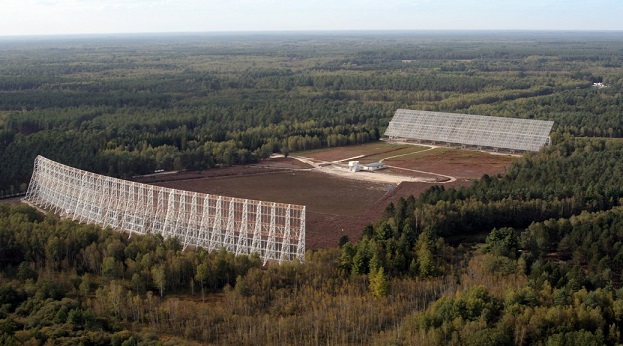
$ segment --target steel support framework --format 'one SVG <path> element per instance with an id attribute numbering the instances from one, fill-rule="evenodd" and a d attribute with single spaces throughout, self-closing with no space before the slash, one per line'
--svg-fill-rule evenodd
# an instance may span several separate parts
<path id="1" fill-rule="evenodd" d="M 477 147 L 486 147 L 510 150 L 533 151 L 538 151 L 544 146 L 549 144 L 549 135 L 554 123 L 550 121 L 475 115 L 425 111 L 416 110 L 398 109 L 389 124 L 384 135 L 392 138 L 396 138 L 458 144 Z"/>
<path id="2" fill-rule="evenodd" d="M 270 261 L 289 261 L 297 259 L 303 262 L 305 251 L 305 206 L 267 202 L 198 193 L 132 182 L 84 171 L 38 156 L 35 161 L 33 173 L 25 199 L 32 204 L 52 211 L 62 216 L 78 221 L 138 234 L 155 233 L 167 237 L 176 237 L 185 247 L 194 246 L 215 250 L 223 248 L 238 255 L 257 253 L 265 264 Z"/>

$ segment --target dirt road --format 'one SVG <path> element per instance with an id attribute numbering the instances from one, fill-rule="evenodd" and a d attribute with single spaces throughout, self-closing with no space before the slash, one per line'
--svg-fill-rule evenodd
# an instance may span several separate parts
<path id="1" fill-rule="evenodd" d="M 364 155 L 333 161 L 325 161 L 299 156 L 290 156 L 292 158 L 309 165 L 313 167 L 312 170 L 349 179 L 388 183 L 397 185 L 403 182 L 445 183 L 457 181 L 455 177 L 450 176 L 437 173 L 416 170 L 392 166 L 386 166 L 394 169 L 429 175 L 433 177 L 416 177 L 404 175 L 362 171 L 354 172 L 349 171 L 348 165 L 341 163 L 349 160 L 363 157 Z M 410 155 L 412 153 L 391 156 L 380 160 L 381 163 L 383 160 L 406 155 Z M 425 150 L 431 150 L 435 147 L 433 147 Z"/>

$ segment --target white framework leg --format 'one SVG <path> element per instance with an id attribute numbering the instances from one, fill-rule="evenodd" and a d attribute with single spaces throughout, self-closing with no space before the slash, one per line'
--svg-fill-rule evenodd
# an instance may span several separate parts
<path id="1" fill-rule="evenodd" d="M 303 260 L 305 252 L 305 206 L 250 200 L 190 192 L 130 182 L 75 169 L 39 156 L 35 161 L 32 176 L 25 199 L 33 204 L 78 221 L 109 227 L 131 233 L 155 233 L 167 237 L 177 237 L 185 248 L 189 246 L 204 247 L 211 251 L 224 247 L 237 255 L 257 253 L 265 264 L 271 261 Z"/>

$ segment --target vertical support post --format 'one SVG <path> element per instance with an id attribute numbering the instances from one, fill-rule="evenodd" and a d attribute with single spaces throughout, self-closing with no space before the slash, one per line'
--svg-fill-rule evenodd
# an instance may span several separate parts
<path id="1" fill-rule="evenodd" d="M 201 222 L 198 233 L 198 240 L 196 245 L 201 246 L 205 248 L 209 248 L 210 236 L 211 232 L 210 231 L 210 227 L 212 220 L 210 216 L 210 203 L 211 197 L 210 195 L 206 195 L 203 202 L 203 209 Z"/>
<path id="2" fill-rule="evenodd" d="M 56 211 L 82 222 L 95 223 L 104 227 L 111 227 L 132 233 L 146 233 L 150 231 L 168 237 L 181 237 L 185 248 L 191 245 L 206 247 L 209 251 L 224 247 L 237 255 L 258 253 L 265 265 L 269 260 L 287 261 L 295 257 L 302 261 L 305 254 L 305 207 L 201 194 L 160 187 L 149 186 L 94 174 L 63 165 L 40 156 L 35 161 L 32 177 L 25 198 L 35 205 L 52 208 Z"/>
<path id="3" fill-rule="evenodd" d="M 301 213 L 300 226 L 298 234 L 297 254 L 297 258 L 302 262 L 304 261 L 305 255 L 305 223 L 306 225 L 305 216 L 306 208 L 304 205 Z"/>
<path id="4" fill-rule="evenodd" d="M 134 206 L 133 208 L 132 201 L 134 193 L 134 187 L 132 183 L 124 182 L 123 186 L 126 193 L 124 200 L 121 205 L 122 215 L 120 220 L 120 224 L 119 228 L 123 230 L 130 230 L 130 237 L 132 232 L 132 217 Z"/>
<path id="5" fill-rule="evenodd" d="M 179 191 L 180 193 L 179 205 L 176 211 L 177 217 L 173 231 L 173 236 L 177 238 L 179 241 L 183 241 L 183 237 L 187 234 L 186 233 L 188 226 L 188 217 L 186 209 L 186 205 L 188 202 L 188 193 L 185 191 Z"/>
<path id="6" fill-rule="evenodd" d="M 238 255 L 244 254 L 248 254 L 248 240 L 247 242 L 248 236 L 248 202 L 249 202 L 246 198 L 243 203 L 242 212 L 241 214 L 242 218 L 238 232 L 238 238 L 237 240 L 235 254 Z"/>
<path id="7" fill-rule="evenodd" d="M 173 222 L 175 210 L 175 190 L 171 189 L 170 188 L 168 198 L 168 204 L 165 218 L 163 226 L 160 234 L 164 237 L 168 237 L 172 232 L 172 228 L 174 228 Z"/>
<path id="8" fill-rule="evenodd" d="M 262 241 L 262 237 L 261 233 L 262 229 L 262 202 L 258 202 L 257 204 L 255 218 L 255 223 L 253 236 L 251 250 L 250 248 L 250 253 L 258 253 L 262 259 L 264 254 L 262 251 L 262 247 L 261 245 Z"/>
<path id="9" fill-rule="evenodd" d="M 113 193 L 113 181 L 109 179 L 105 179 L 104 183 L 103 193 L 100 197 L 101 213 L 101 224 L 104 228 L 108 225 L 109 221 L 108 213 L 110 212 L 110 200 Z"/>
<path id="10" fill-rule="evenodd" d="M 98 175 L 96 176 L 92 176 L 91 185 L 91 190 L 88 214 L 86 222 L 89 223 L 99 223 L 99 218 L 98 218 L 100 207 L 100 197 L 103 193 L 102 176 Z"/>
<path id="11" fill-rule="evenodd" d="M 145 199 L 145 184 L 136 184 L 135 187 L 137 189 L 133 203 L 133 227 L 132 231 L 140 234 L 144 234 L 146 226 L 146 219 L 144 214 L 146 210 Z"/>
<path id="12" fill-rule="evenodd" d="M 224 239 L 223 240 L 223 244 L 227 250 L 231 252 L 235 250 L 234 232 L 235 208 L 236 204 L 234 199 L 232 198 L 229 203 L 227 220 Z"/>
<path id="13" fill-rule="evenodd" d="M 151 232 L 158 234 L 162 234 L 164 226 L 165 216 L 166 218 L 165 210 L 166 192 L 165 188 L 159 187 L 157 197 L 158 198 L 156 210 L 153 220 Z"/>
<path id="14" fill-rule="evenodd" d="M 216 203 L 215 213 L 210 240 L 208 247 L 210 251 L 217 249 L 223 246 L 222 239 L 222 223 L 223 225 L 222 216 L 222 196 L 219 196 Z"/>
<path id="15" fill-rule="evenodd" d="M 265 254 L 264 259 L 264 264 L 265 266 L 269 259 L 277 259 L 275 251 L 275 244 L 276 222 L 276 203 L 273 203 L 271 208 L 270 219 L 269 231 Z"/>
<path id="16" fill-rule="evenodd" d="M 33 171 L 33 172 L 30 183 L 29 183 L 25 197 L 26 200 L 32 200 L 37 193 L 34 191 L 37 191 L 40 187 L 39 180 L 41 179 L 40 176 L 40 157 L 42 156 L 37 156 L 34 162 Z"/>
<path id="17" fill-rule="evenodd" d="M 143 217 L 144 223 L 143 230 L 143 234 L 145 234 L 152 231 L 153 227 L 153 223 L 155 218 L 154 211 L 154 203 L 156 203 L 154 196 L 154 186 L 150 185 L 147 191 L 147 196 L 144 202 Z"/>
<path id="18" fill-rule="evenodd" d="M 73 210 L 72 220 L 79 220 L 81 216 L 84 209 L 85 199 L 87 180 L 87 172 L 82 172 L 80 179 L 80 186 L 76 201 L 75 207 Z"/>
<path id="19" fill-rule="evenodd" d="M 191 200 L 191 208 L 186 229 L 185 234 L 183 241 L 183 249 L 185 250 L 188 245 L 190 240 L 194 239 L 196 243 L 197 236 L 197 232 L 200 227 L 199 222 L 198 208 L 197 201 L 197 193 L 193 193 Z"/>
<path id="20" fill-rule="evenodd" d="M 282 236 L 281 247 L 281 255 L 279 259 L 279 263 L 281 263 L 285 260 L 286 261 L 290 260 L 290 246 L 291 228 L 290 230 L 291 224 L 291 206 L 288 204 L 286 208 L 285 217 L 285 223 Z"/>

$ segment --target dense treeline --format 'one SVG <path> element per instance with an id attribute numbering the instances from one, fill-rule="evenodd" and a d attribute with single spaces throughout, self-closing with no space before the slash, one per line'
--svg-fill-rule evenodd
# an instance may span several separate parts
<path id="1" fill-rule="evenodd" d="M 145 37 L 43 40 L 6 42 L 0 51 L 0 176 L 0 195 L 25 189 L 35 155 L 40 154 L 89 171 L 123 177 L 163 170 L 205 169 L 220 165 L 253 163 L 273 153 L 368 142 L 379 138 L 395 110 L 399 107 L 554 120 L 557 132 L 586 136 L 621 137 L 622 114 L 619 110 L 623 81 L 620 40 L 613 34 L 539 34 L 522 33 L 488 34 L 395 34 L 344 35 L 340 36 L 306 35 Z M 609 87 L 596 90 L 590 87 L 593 82 L 605 82 Z"/>
<path id="2" fill-rule="evenodd" d="M 401 198 L 397 204 L 388 206 L 382 219 L 367 227 L 363 232 L 362 239 L 355 244 L 346 244 L 342 250 L 341 266 L 353 274 L 368 274 L 382 267 L 385 273 L 394 276 L 427 277 L 443 273 L 445 268 L 455 266 L 456 257 L 451 247 L 446 246 L 440 237 L 462 237 L 485 234 L 494 229 L 536 229 L 534 222 L 546 221 L 545 225 L 549 226 L 552 220 L 574 218 L 584 212 L 606 211 L 623 204 L 623 179 L 619 173 L 623 168 L 620 158 L 623 154 L 623 142 L 608 140 L 570 137 L 536 154 L 528 155 L 508 169 L 505 175 L 491 177 L 486 175 L 466 187 L 446 189 L 441 186 L 434 186 L 417 197 Z M 576 249 L 559 229 L 538 231 L 539 238 L 526 245 L 534 254 L 546 254 L 550 251 L 558 251 L 564 260 L 571 259 L 570 249 Z M 611 266 L 617 278 L 623 268 L 620 254 L 594 248 L 594 237 L 583 238 L 593 242 L 593 261 L 601 261 L 599 267 L 594 262 L 592 268 L 600 271 Z M 548 247 L 551 242 L 557 245 L 561 240 L 564 248 Z M 611 247 L 619 248 L 611 238 L 607 238 Z M 580 255 L 576 253 L 575 257 L 584 258 L 586 254 Z"/>
<path id="3" fill-rule="evenodd" d="M 488 236 L 485 244 L 473 254 L 460 248 L 451 251 L 454 264 L 439 267 L 426 278 L 422 272 L 399 277 L 384 274 L 381 266 L 371 269 L 368 275 L 347 270 L 343 264 L 348 244 L 343 245 L 341 253 L 335 249 L 306 254 L 306 262 L 261 267 L 258 257 L 235 257 L 222 250 L 209 254 L 204 251 L 181 251 L 179 242 L 152 236 L 134 236 L 128 240 L 127 235 L 42 215 L 29 207 L 0 205 L 0 236 L 3 256 L 0 260 L 0 327 L 2 344 L 40 344 L 51 341 L 60 344 L 169 344 L 220 343 L 254 344 L 261 343 L 355 343 L 457 345 L 613 345 L 622 342 L 623 312 L 623 294 L 616 265 L 623 239 L 619 235 L 623 217 L 622 208 L 538 223 L 519 233 L 510 228 L 496 229 Z M 401 210 L 389 207 L 384 221 L 400 219 Z M 421 238 L 415 241 L 416 257 L 422 256 Z M 370 234 L 357 243 L 372 244 Z M 401 205 L 411 209 L 412 202 L 406 199 Z M 556 249 L 558 259 L 552 260 L 551 251 Z M 377 249 L 383 248 L 382 241 L 375 240 Z"/>
<path id="4" fill-rule="evenodd" d="M 461 257 L 455 253 L 454 249 L 445 245 L 443 240 L 429 230 L 421 232 L 417 230 L 417 220 L 415 220 L 415 198 L 411 195 L 408 199 L 400 198 L 399 203 L 395 207 L 392 203 L 387 207 L 384 217 L 376 223 L 365 228 L 361 239 L 354 244 L 349 242 L 343 245 L 340 263 L 341 268 L 354 277 L 364 274 L 381 279 L 385 276 L 393 277 L 398 276 L 404 276 L 425 278 L 439 275 Z M 374 292 L 378 295 L 382 295 L 382 292 Z"/>
<path id="5" fill-rule="evenodd" d="M 619 173 L 623 168 L 620 158 L 623 153 L 623 142 L 598 139 L 570 137 L 559 140 L 558 144 L 546 148 L 539 153 L 527 155 L 520 161 L 508 168 L 505 174 L 492 177 L 486 175 L 468 187 L 446 190 L 442 187 L 433 187 L 421 195 L 418 201 L 415 213 L 422 223 L 439 234 L 445 236 L 483 232 L 502 227 L 526 228 L 534 221 L 542 221 L 552 218 L 567 218 L 585 211 L 596 211 L 605 210 L 623 204 L 623 177 Z"/>
<path id="6" fill-rule="evenodd" d="M 619 287 L 623 277 L 623 252 L 621 248 L 623 244 L 623 209 L 615 208 L 607 211 L 591 213 L 585 212 L 570 218 L 551 219 L 541 223 L 533 223 L 522 235 L 522 244 L 533 256 L 542 262 L 548 255 L 552 254 L 574 266 L 585 268 L 586 273 L 578 277 L 572 283 L 578 288 L 584 286 L 592 287 L 586 283 L 614 283 Z M 569 282 L 561 277 L 558 281 L 553 280 L 552 284 L 560 286 Z"/>
<path id="7" fill-rule="evenodd" d="M 234 256 L 223 249 L 209 254 L 202 250 L 182 251 L 179 241 L 155 236 L 133 236 L 59 219 L 53 215 L 42 216 L 29 207 L 0 204 L 0 342 L 4 345 L 57 343 L 71 345 L 80 343 L 102 345 L 160 344 L 162 335 L 170 335 L 168 344 L 190 343 L 247 344 L 365 343 L 381 330 L 397 325 L 402 317 L 415 310 L 422 310 L 454 284 L 444 279 L 409 280 L 384 278 L 382 295 L 372 299 L 372 292 L 377 292 L 365 275 L 352 276 L 336 264 L 341 254 L 335 249 L 306 254 L 306 263 L 294 263 L 262 267 L 258 256 Z"/>
<path id="8" fill-rule="evenodd" d="M 252 43 L 241 37 L 218 38 L 188 37 L 172 46 L 170 39 L 152 38 L 108 41 L 106 49 L 81 41 L 64 41 L 62 51 L 45 42 L 9 44 L 0 48 L 0 191 L 24 190 L 34 156 L 40 154 L 77 167 L 123 177 L 159 169 L 205 169 L 216 165 L 252 162 L 271 153 L 358 143 L 378 138 L 395 108 L 401 107 L 556 120 L 553 145 L 537 153 L 526 154 L 499 176 L 484 176 L 466 186 L 447 189 L 436 186 L 418 196 L 405 197 L 387 207 L 381 219 L 365 228 L 361 239 L 351 242 L 343 238 L 338 248 L 306 253 L 306 262 L 262 266 L 257 256 L 234 256 L 226 251 L 182 250 L 178 240 L 123 234 L 38 213 L 29 207 L 0 205 L 0 343 L 8 345 L 49 343 L 109 345 L 160 344 L 312 344 L 519 345 L 615 345 L 623 343 L 623 165 L 623 146 L 622 137 L 621 89 L 623 85 L 621 42 L 611 34 L 482 34 L 464 43 L 438 33 L 415 36 L 343 37 L 327 45 L 327 37 L 259 37 Z M 479 244 L 447 245 L 450 236 L 453 244 L 468 239 Z M 593 90 L 592 82 L 603 82 L 610 86 Z"/>
<path id="9" fill-rule="evenodd" d="M 377 344 L 477 345 L 614 345 L 622 343 L 621 330 L 623 326 L 623 272 L 623 234 L 623 208 L 617 207 L 592 213 L 584 211 L 569 218 L 549 219 L 543 222 L 534 222 L 523 231 L 508 227 L 494 228 L 473 255 L 468 255 L 469 263 L 465 266 L 460 260 L 463 246 L 453 249 L 454 266 L 444 265 L 443 260 L 448 257 L 442 240 L 433 258 L 422 250 L 421 238 L 436 237 L 423 220 L 424 231 L 413 231 L 416 203 L 414 197 L 388 207 L 382 220 L 367 228 L 362 239 L 355 244 L 343 246 L 341 263 L 357 263 L 367 244 L 376 244 L 372 262 L 389 269 L 393 276 L 412 277 L 422 276 L 420 264 L 432 258 L 437 270 L 429 274 L 454 278 L 461 284 L 455 289 L 451 289 L 424 312 L 417 311 L 405 317 L 397 328 L 381 333 L 373 339 Z M 414 258 L 412 267 L 404 267 L 402 272 L 392 271 L 396 252 L 386 251 L 402 241 L 405 234 L 419 234 L 418 242 L 412 245 L 408 254 Z M 376 271 L 370 268 L 368 277 L 371 283 L 375 280 Z M 392 235 L 392 226 L 401 224 L 403 229 Z M 387 230 L 388 239 L 379 238 Z M 534 167 L 520 169 L 528 172 Z M 374 294 L 375 285 L 369 287 Z"/>
<path id="10" fill-rule="evenodd" d="M 621 343 L 621 329 L 623 325 L 623 290 L 621 286 L 621 234 L 623 209 L 618 207 L 607 211 L 581 214 L 567 219 L 553 219 L 533 224 L 523 232 L 517 232 L 511 228 L 496 229 L 491 232 L 478 254 L 472 257 L 460 279 L 462 286 L 455 294 L 445 296 L 438 300 L 424 313 L 415 313 L 405 319 L 399 328 L 380 337 L 377 341 L 383 343 L 446 345 L 613 345 Z"/>
<path id="11" fill-rule="evenodd" d="M 467 187 L 448 189 L 433 187 L 417 198 L 410 197 L 388 206 L 382 219 L 366 228 L 361 241 L 343 246 L 340 266 L 356 271 L 364 265 L 374 294 L 378 268 L 390 277 L 413 278 L 431 276 L 454 277 L 461 285 L 449 291 L 424 312 L 417 311 L 405 317 L 399 327 L 375 336 L 374 343 L 385 344 L 469 345 L 614 345 L 622 343 L 623 308 L 623 216 L 620 174 L 621 141 L 564 136 L 558 144 L 526 157 L 508 169 L 504 176 L 484 177 Z M 449 247 L 438 235 L 461 237 L 474 233 L 489 233 L 483 243 L 477 246 L 475 252 L 464 257 L 465 246 Z"/>
<path id="12" fill-rule="evenodd" d="M 132 236 L 62 220 L 50 215 L 44 217 L 28 207 L 0 205 L 0 288 L 3 298 L 0 319 L 2 342 L 8 344 L 56 342 L 70 344 L 197 343 L 353 343 L 459 345 L 614 345 L 622 342 L 623 308 L 622 276 L 623 272 L 623 208 L 597 203 L 604 192 L 620 186 L 618 174 L 608 174 L 608 167 L 617 170 L 620 141 L 570 137 L 540 153 L 529 156 L 508 170 L 506 177 L 485 177 L 466 188 L 448 189 L 433 188 L 417 198 L 410 196 L 388 206 L 382 219 L 365 228 L 362 238 L 355 243 L 345 242 L 340 248 L 308 253 L 304 264 L 294 263 L 262 268 L 258 257 L 235 257 L 222 250 L 209 254 L 201 250 L 181 252 L 177 240 L 165 240 L 156 236 Z M 428 220 L 424 208 L 439 208 L 473 198 L 472 202 L 499 203 L 513 190 L 522 192 L 510 199 L 522 203 L 582 197 L 577 210 L 567 205 L 551 217 L 518 229 L 506 226 L 514 224 L 481 206 L 455 224 L 468 223 L 473 230 L 491 230 L 484 244 L 472 250 L 464 246 L 452 247 L 444 243 L 437 226 L 457 216 L 454 212 L 440 213 Z M 580 187 L 564 190 L 567 181 Z"/>

